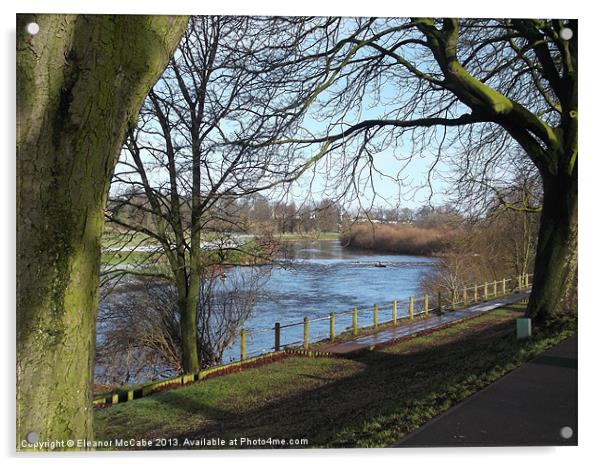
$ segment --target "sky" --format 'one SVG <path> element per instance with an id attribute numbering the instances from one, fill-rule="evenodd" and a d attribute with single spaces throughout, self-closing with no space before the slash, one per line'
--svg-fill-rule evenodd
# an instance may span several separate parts
<path id="1" fill-rule="evenodd" d="M 373 185 L 366 185 L 362 196 L 348 198 L 346 202 L 350 207 L 366 206 L 373 202 L 376 207 L 405 207 L 416 209 L 428 203 L 439 205 L 446 202 L 445 192 L 449 187 L 449 181 L 444 180 L 441 174 L 447 172 L 451 169 L 444 160 L 440 160 L 435 171 L 431 176 L 431 188 L 426 185 L 429 170 L 435 158 L 432 148 L 417 153 L 407 133 L 394 144 L 390 144 L 382 151 L 374 154 Z M 327 179 L 329 170 L 326 164 L 321 164 L 316 170 L 303 175 L 299 182 L 292 186 L 290 197 L 298 204 L 306 198 L 310 189 L 315 200 L 320 200 L 322 195 L 332 197 L 333 181 Z M 352 124 L 363 120 L 383 117 L 395 107 L 384 103 L 374 106 L 371 95 L 366 94 L 361 115 L 348 121 Z M 325 135 L 328 122 L 312 118 L 311 115 L 305 118 L 303 127 L 316 135 Z M 384 83 L 382 91 L 384 95 L 394 95 L 398 93 L 398 89 L 390 83 Z M 312 153 L 318 152 L 319 146 L 315 145 Z M 274 195 L 279 196 L 278 190 L 274 190 Z M 363 173 L 365 177 L 369 171 L 365 169 Z M 409 94 L 405 97 L 410 98 Z"/>
<path id="2" fill-rule="evenodd" d="M 372 179 L 368 178 L 368 170 L 360 171 L 363 182 L 357 196 L 350 194 L 339 198 L 345 177 L 335 176 L 337 165 L 333 163 L 337 155 L 318 163 L 314 169 L 308 171 L 297 181 L 286 187 L 281 186 L 262 193 L 272 199 L 293 201 L 299 206 L 308 201 L 318 202 L 324 198 L 338 200 L 346 208 L 371 207 L 407 207 L 415 209 L 426 204 L 437 205 L 445 202 L 444 192 L 449 185 L 438 175 L 438 171 L 445 171 L 449 168 L 441 161 L 436 172 L 432 175 L 430 188 L 426 186 L 427 174 L 435 155 L 429 152 L 413 153 L 414 149 L 408 135 L 404 137 L 385 147 L 381 152 L 374 154 L 374 170 Z M 394 110 L 397 99 L 409 99 L 412 94 L 401 91 L 394 83 L 386 82 L 381 87 L 382 99 L 375 103 L 373 95 L 368 91 L 364 96 L 360 113 L 350 112 L 344 120 L 347 123 L 355 123 L 364 119 L 379 118 Z M 316 116 L 314 112 L 322 102 L 320 96 L 304 119 L 303 128 L 314 135 L 324 135 L 330 121 L 337 121 L 337 115 L 333 115 L 331 120 Z M 310 156 L 317 152 L 320 148 L 316 143 L 306 154 Z M 227 121 L 222 127 L 228 128 Z M 329 95 L 327 90 L 322 97 Z M 114 186 L 112 192 L 118 191 Z"/>

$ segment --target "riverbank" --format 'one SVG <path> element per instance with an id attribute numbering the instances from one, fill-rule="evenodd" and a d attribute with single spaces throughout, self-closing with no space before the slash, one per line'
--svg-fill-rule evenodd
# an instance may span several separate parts
<path id="1" fill-rule="evenodd" d="M 287 233 L 280 235 L 275 235 L 274 238 L 279 241 L 334 241 L 339 240 L 340 234 L 336 232 L 312 232 L 303 234 L 297 233 Z"/>
<path id="2" fill-rule="evenodd" d="M 303 325 L 287 326 L 287 324 L 302 322 L 305 316 L 310 319 L 327 318 L 311 323 L 310 334 L 312 342 L 328 336 L 329 330 L 328 316 L 330 312 L 351 311 L 354 307 L 358 307 L 358 326 L 365 327 L 373 324 L 373 304 L 379 304 L 382 321 L 390 319 L 392 300 L 400 302 L 398 313 L 400 319 L 408 310 L 404 305 L 412 295 L 418 300 L 421 295 L 420 285 L 425 276 L 431 273 L 434 262 L 431 258 L 385 254 L 375 254 L 368 251 L 353 251 L 342 247 L 338 241 L 282 241 L 283 258 L 271 265 L 256 267 L 232 267 L 226 271 L 227 279 L 216 281 L 215 292 L 226 297 L 233 284 L 253 283 L 252 276 L 263 275 L 261 290 L 257 295 L 253 310 L 242 326 L 249 332 L 246 341 L 247 353 L 249 357 L 271 351 L 274 344 L 274 326 L 277 321 L 282 324 L 281 345 L 290 345 L 303 340 Z M 234 341 L 224 352 L 222 362 L 227 363 L 238 360 L 240 355 L 240 338 L 238 334 Z M 122 294 L 117 299 L 126 303 L 130 292 L 136 292 L 134 279 L 122 282 L 119 289 L 114 291 Z M 352 326 L 352 315 L 348 314 L 336 318 L 335 329 L 338 335 Z M 112 380 L 114 384 L 122 385 L 134 382 L 131 380 Z M 100 325 L 97 332 L 100 342 L 105 328 Z M 108 383 L 100 371 L 98 377 L 98 383 Z M 387 267 L 374 267 L 380 262 Z"/>
<path id="3" fill-rule="evenodd" d="M 445 228 L 421 228 L 410 225 L 396 225 L 363 223 L 354 225 L 340 235 L 340 241 L 343 246 L 352 248 L 372 251 L 424 256 L 431 256 L 445 250 L 448 246 L 453 235 L 453 231 Z"/>
<path id="4" fill-rule="evenodd" d="M 169 438 L 178 440 L 180 447 L 185 439 L 223 439 L 227 443 L 220 448 L 235 448 L 241 445 L 228 445 L 229 440 L 243 437 L 251 439 L 268 438 L 307 440 L 307 444 L 287 445 L 311 447 L 375 447 L 388 446 L 430 419 L 576 331 L 574 321 L 552 329 L 535 329 L 533 339 L 520 343 L 514 337 L 514 319 L 525 310 L 520 306 L 509 306 L 459 324 L 376 351 L 351 354 L 344 358 L 313 358 L 291 357 L 276 363 L 204 381 L 95 412 L 96 437 L 100 440 Z"/>
<path id="5" fill-rule="evenodd" d="M 310 232 L 305 234 L 288 233 L 261 238 L 250 235 L 233 235 L 238 241 L 234 242 L 218 238 L 216 235 L 204 235 L 203 240 L 208 246 L 203 251 L 207 258 L 208 263 L 214 262 L 228 266 L 266 265 L 272 261 L 266 257 L 264 243 L 269 242 L 271 256 L 278 247 L 278 243 L 325 241 L 337 241 L 340 233 L 332 232 Z M 102 257 L 101 262 L 103 266 L 123 266 L 132 267 L 138 265 L 145 268 L 152 267 L 159 268 L 168 264 L 160 244 L 139 233 L 130 234 L 126 233 L 117 234 L 113 232 L 104 235 L 102 241 Z"/>

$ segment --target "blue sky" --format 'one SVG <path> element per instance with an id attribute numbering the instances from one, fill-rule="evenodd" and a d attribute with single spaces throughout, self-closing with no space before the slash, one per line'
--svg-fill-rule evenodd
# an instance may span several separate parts
<path id="1" fill-rule="evenodd" d="M 346 204 L 353 207 L 369 205 L 373 201 L 376 207 L 408 207 L 413 209 L 431 202 L 434 206 L 446 202 L 444 193 L 450 184 L 439 175 L 450 170 L 443 159 L 439 161 L 437 168 L 431 175 L 431 189 L 426 186 L 429 168 L 435 159 L 434 147 L 417 153 L 407 133 L 395 143 L 390 144 L 381 151 L 374 154 L 374 189 L 368 187 L 358 199 L 348 199 Z M 332 197 L 332 192 L 342 180 L 327 180 L 328 168 L 326 163 L 320 163 L 315 172 L 308 172 L 290 188 L 289 199 L 299 203 L 307 198 L 311 182 L 311 195 L 317 202 L 323 197 Z M 391 84 L 385 83 L 382 90 L 383 99 L 375 105 L 372 94 L 367 93 L 363 100 L 361 113 L 350 112 L 344 120 L 349 125 L 368 119 L 382 118 L 395 109 L 395 102 L 391 97 L 399 94 L 398 89 Z M 325 135 L 329 123 L 336 120 L 336 114 L 330 119 L 315 118 L 311 107 L 304 121 L 304 128 L 316 136 Z M 315 144 L 308 156 L 318 152 L 320 146 Z M 280 190 L 274 190 L 273 194 L 278 197 Z M 402 99 L 411 97 L 402 93 Z M 399 182 L 388 177 L 400 178 Z M 375 172 L 380 172 L 389 176 L 382 176 Z M 337 128 L 334 132 L 339 132 L 341 128 Z M 316 105 L 321 104 L 319 99 Z"/>
<path id="2" fill-rule="evenodd" d="M 343 205 L 349 207 L 367 206 L 384 207 L 401 207 L 418 208 L 429 201 L 433 204 L 442 204 L 445 200 L 443 193 L 447 185 L 438 175 L 438 170 L 446 170 L 444 162 L 440 162 L 438 169 L 431 178 L 433 193 L 426 185 L 428 171 L 434 158 L 434 154 L 427 152 L 418 152 L 411 142 L 409 134 L 383 147 L 380 152 L 374 154 L 374 171 L 372 181 L 360 187 L 360 194 L 356 197 L 349 195 L 345 197 Z M 315 135 L 325 135 L 328 125 L 334 121 L 343 121 L 347 124 L 353 124 L 366 119 L 391 117 L 390 113 L 400 104 L 413 96 L 393 82 L 386 82 L 381 86 L 378 100 L 371 92 L 365 92 L 360 111 L 351 110 L 343 116 L 333 114 L 331 118 L 316 115 L 316 110 L 328 95 L 328 90 L 321 95 L 310 109 L 304 120 L 304 129 Z M 336 199 L 348 177 L 340 174 L 332 179 L 338 165 L 328 166 L 332 161 L 331 157 L 318 163 L 315 170 L 310 170 L 297 182 L 288 187 L 288 200 L 300 205 L 309 198 L 317 202 L 324 198 Z M 269 192 L 263 192 L 273 199 L 282 198 L 283 187 L 279 187 Z M 320 147 L 317 143 L 304 154 L 309 157 L 319 151 Z M 228 129 L 233 122 L 222 122 L 222 129 Z M 159 174 L 149 175 L 157 182 L 163 177 Z M 366 179 L 368 173 L 365 169 L 360 177 Z M 332 131 L 340 131 L 341 127 L 337 125 Z M 341 155 L 334 152 L 333 159 Z M 340 85 L 335 81 L 333 87 Z M 382 177 L 378 172 L 388 175 Z M 399 178 L 397 181 L 388 177 Z"/>

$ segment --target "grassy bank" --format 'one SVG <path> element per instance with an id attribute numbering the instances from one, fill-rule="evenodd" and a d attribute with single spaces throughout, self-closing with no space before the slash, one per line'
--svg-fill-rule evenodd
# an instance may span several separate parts
<path id="1" fill-rule="evenodd" d="M 138 233 L 132 234 L 120 234 L 113 231 L 103 235 L 102 242 L 102 264 L 106 266 L 123 265 L 133 267 L 137 266 L 146 267 L 149 271 L 158 270 L 167 265 L 167 261 L 162 252 L 159 244 Z M 251 239 L 235 249 L 226 249 L 222 251 L 208 249 L 202 252 L 206 255 L 205 262 L 210 263 L 232 265 L 259 265 L 267 262 L 257 240 Z M 293 241 L 331 241 L 339 239 L 339 234 L 332 232 L 317 232 L 304 234 L 286 234 L 275 236 L 275 240 L 284 242 Z M 203 241 L 214 241 L 219 235 L 207 233 L 203 237 Z M 131 250 L 141 246 L 145 248 L 157 249 L 153 252 L 142 250 Z"/>
<path id="2" fill-rule="evenodd" d="M 443 251 L 449 242 L 451 232 L 440 228 L 420 228 L 408 225 L 359 224 L 355 224 L 340 236 L 341 245 L 352 247 L 387 252 L 412 255 L 429 255 Z"/>
<path id="3" fill-rule="evenodd" d="M 119 405 L 95 413 L 95 429 L 97 439 L 135 438 L 144 439 L 159 437 L 177 438 L 180 443 L 186 438 L 264 438 L 307 439 L 309 447 L 380 447 L 389 445 L 474 392 L 484 387 L 527 360 L 573 333 L 575 323 L 547 330 L 536 330 L 532 340 L 520 344 L 514 337 L 514 320 L 523 309 L 515 306 L 497 310 L 480 317 L 428 335 L 408 340 L 380 351 L 365 352 L 338 359 L 292 357 L 276 363 L 220 377 Z"/>
<path id="4" fill-rule="evenodd" d="M 138 245 L 135 243 L 124 243 L 114 247 L 115 243 L 111 243 L 114 248 L 118 247 L 122 250 L 102 250 L 101 261 L 102 265 L 107 266 L 123 265 L 123 266 L 147 268 L 147 271 L 161 271 L 168 266 L 168 261 L 160 246 L 154 243 L 148 242 L 144 243 L 144 247 L 152 247 L 151 251 L 139 250 L 128 250 L 128 247 L 133 248 Z M 209 264 L 221 264 L 226 266 L 237 265 L 260 265 L 268 262 L 268 260 L 263 258 L 264 254 L 260 246 L 256 240 L 250 240 L 241 245 L 236 248 L 227 248 L 223 250 L 213 249 L 206 249 L 201 251 L 204 263 Z"/>

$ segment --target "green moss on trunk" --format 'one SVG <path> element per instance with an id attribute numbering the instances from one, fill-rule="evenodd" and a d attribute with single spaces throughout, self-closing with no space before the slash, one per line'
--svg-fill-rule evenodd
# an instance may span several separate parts
<path id="1" fill-rule="evenodd" d="M 576 179 L 561 173 L 554 177 L 544 178 L 544 197 L 543 208 L 541 216 L 535 265 L 533 287 L 527 311 L 527 315 L 538 321 L 550 320 L 558 311 L 558 306 L 572 275 L 575 271 L 577 259 L 577 202 L 578 196 Z"/>
<path id="2" fill-rule="evenodd" d="M 40 440 L 90 439 L 92 435 L 90 389 L 94 357 L 95 329 L 101 234 L 108 186 L 127 124 L 135 118 L 145 96 L 164 68 L 187 22 L 185 17 L 40 15 L 19 15 L 17 19 L 17 387 L 17 448 L 26 449 L 22 442 L 28 432 L 38 432 Z M 32 38 L 25 33 L 25 26 L 30 20 L 40 24 L 40 32 Z"/>

